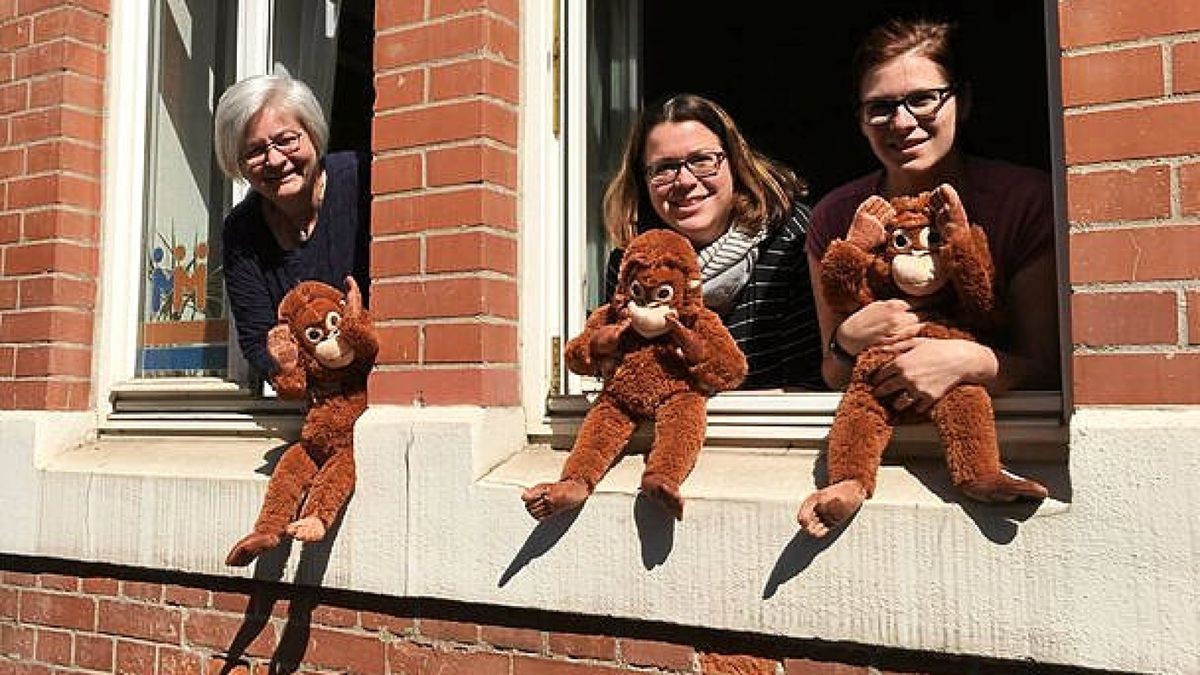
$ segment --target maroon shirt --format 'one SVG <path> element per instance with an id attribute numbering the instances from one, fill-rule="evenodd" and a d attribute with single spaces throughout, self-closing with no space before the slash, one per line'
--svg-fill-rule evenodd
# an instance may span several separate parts
<path id="1" fill-rule="evenodd" d="M 960 194 L 970 221 L 984 229 L 996 268 L 999 289 L 1006 289 L 1013 276 L 1041 254 L 1054 248 L 1054 215 L 1052 194 L 1049 177 L 1043 172 L 999 161 L 964 156 L 963 180 L 954 186 Z M 813 210 L 805 251 L 820 260 L 832 240 L 845 237 L 856 209 L 868 197 L 881 191 L 883 177 L 881 169 L 835 189 L 820 201 Z"/>

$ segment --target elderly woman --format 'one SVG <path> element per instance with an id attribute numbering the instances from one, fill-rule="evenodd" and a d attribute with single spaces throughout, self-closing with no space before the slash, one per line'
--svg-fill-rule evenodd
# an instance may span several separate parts
<path id="1" fill-rule="evenodd" d="M 215 143 L 217 160 L 225 175 L 247 182 L 251 191 L 225 218 L 223 229 L 223 259 L 225 282 L 242 353 L 258 375 L 270 380 L 278 369 L 267 350 L 267 333 L 276 324 L 276 309 L 284 295 L 300 281 L 316 280 L 345 289 L 347 277 L 353 276 L 367 301 L 369 274 L 370 163 L 367 155 L 350 151 L 325 155 L 329 129 L 320 106 L 309 87 L 285 74 L 250 77 L 231 86 L 222 95 L 215 113 Z"/>

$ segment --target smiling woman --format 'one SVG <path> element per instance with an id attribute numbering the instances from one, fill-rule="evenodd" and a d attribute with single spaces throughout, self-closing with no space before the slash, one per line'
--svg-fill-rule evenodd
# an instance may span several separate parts
<path id="1" fill-rule="evenodd" d="M 316 280 L 344 289 L 347 277 L 356 278 L 365 302 L 368 298 L 369 252 L 370 165 L 368 156 L 353 151 L 324 155 L 329 131 L 317 99 L 305 84 L 284 74 L 251 77 L 231 86 L 220 99 L 215 116 L 215 140 L 218 163 L 229 177 L 249 183 L 250 191 L 225 219 L 223 234 L 226 289 L 236 323 L 239 345 L 246 359 L 260 377 L 273 378 L 278 368 L 267 352 L 267 332 L 275 325 L 277 305 L 286 293 L 301 281 Z"/>

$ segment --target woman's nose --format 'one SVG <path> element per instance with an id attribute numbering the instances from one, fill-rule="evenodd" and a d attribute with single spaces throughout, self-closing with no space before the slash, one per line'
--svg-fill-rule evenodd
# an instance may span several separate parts
<path id="1" fill-rule="evenodd" d="M 910 130 L 919 125 L 919 120 L 903 105 L 898 106 L 889 123 L 891 127 L 903 130 Z"/>

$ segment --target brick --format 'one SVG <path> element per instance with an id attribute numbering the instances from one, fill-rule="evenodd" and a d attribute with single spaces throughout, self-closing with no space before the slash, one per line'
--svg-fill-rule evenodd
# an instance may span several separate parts
<path id="1" fill-rule="evenodd" d="M 1200 291 L 1188 291 L 1186 295 L 1187 313 L 1187 343 L 1193 345 L 1200 344 Z"/>
<path id="2" fill-rule="evenodd" d="M 124 640 L 120 640 L 116 643 L 115 658 L 116 664 L 115 675 L 148 675 L 155 672 L 156 665 L 155 648 L 151 645 Z"/>
<path id="3" fill-rule="evenodd" d="M 1072 330 L 1074 344 L 1093 346 L 1131 344 L 1174 344 L 1177 340 L 1177 295 L 1173 292 L 1127 292 L 1123 293 L 1075 293 L 1071 298 Z"/>
<path id="4" fill-rule="evenodd" d="M 32 174 L 53 171 L 67 171 L 99 177 L 102 167 L 101 156 L 99 148 L 68 140 L 56 140 L 31 146 L 27 150 L 28 172 Z"/>
<path id="5" fill-rule="evenodd" d="M 417 274 L 421 271 L 421 241 L 417 238 L 392 239 L 374 238 L 371 244 L 371 274 L 373 278 L 377 278 L 393 276 L 405 276 Z"/>
<path id="6" fill-rule="evenodd" d="M 163 600 L 166 604 L 171 605 L 194 608 L 203 608 L 208 606 L 209 598 L 209 592 L 203 589 L 172 585 L 168 585 L 164 587 Z"/>
<path id="7" fill-rule="evenodd" d="M 115 596 L 119 591 L 119 582 L 113 579 L 103 578 L 84 578 L 81 583 L 81 588 L 82 592 L 88 595 L 109 596 Z"/>
<path id="8" fill-rule="evenodd" d="M 1073 371 L 1075 400 L 1078 405 L 1153 405 L 1172 404 L 1193 405 L 1200 404 L 1200 388 L 1194 385 L 1200 378 L 1200 353 L 1120 353 L 1116 354 L 1075 354 Z"/>
<path id="9" fill-rule="evenodd" d="M 14 245 L 4 251 L 3 274 L 15 276 L 59 272 L 88 276 L 95 273 L 98 266 L 98 251 L 96 247 L 72 242 L 54 241 Z"/>
<path id="10" fill-rule="evenodd" d="M 46 309 L 9 313 L 0 327 L 0 342 L 23 342 L 50 341 L 89 344 L 92 336 L 92 315 L 67 310 Z"/>
<path id="11" fill-rule="evenodd" d="M 426 154 L 428 184 L 435 187 L 479 183 L 493 183 L 513 189 L 517 189 L 517 158 L 516 153 L 484 144 L 471 144 L 463 146 L 440 149 L 430 149 Z"/>
<path id="12" fill-rule="evenodd" d="M 96 306 L 97 287 L 95 279 L 83 279 L 69 278 L 56 275 L 48 275 L 22 279 L 19 283 L 19 306 L 24 309 L 30 309 L 53 306 L 92 309 Z"/>
<path id="13" fill-rule="evenodd" d="M 241 635 L 243 631 L 250 632 L 259 622 L 249 623 L 241 617 L 233 617 L 212 612 L 188 611 L 183 624 L 184 637 L 183 644 L 193 647 L 199 646 L 218 651 L 227 651 L 237 638 L 240 645 L 251 635 Z M 253 640 L 243 649 L 246 654 L 257 657 L 270 657 L 277 647 L 277 638 L 275 626 L 270 622 L 261 623 L 261 627 L 253 636 Z"/>
<path id="14" fill-rule="evenodd" d="M 60 39 L 34 45 L 15 53 L 15 76 L 19 79 L 64 70 L 98 78 L 104 78 L 105 53 L 97 47 L 65 39 Z"/>
<path id="15" fill-rule="evenodd" d="M 495 18 L 479 14 L 468 14 L 433 23 L 424 24 L 395 31 L 377 33 L 374 53 L 376 70 L 384 70 L 455 57 L 477 54 L 497 53 L 514 62 L 519 58 L 516 28 L 511 23 L 500 21 Z"/>
<path id="16" fill-rule="evenodd" d="M 130 598 L 157 602 L 162 599 L 163 591 L 163 585 L 158 583 L 153 583 L 130 581 L 124 581 L 121 585 L 121 595 Z"/>
<path id="17" fill-rule="evenodd" d="M 1149 105 L 1135 108 L 1092 112 L 1066 116 L 1064 122 L 1064 136 L 1067 162 L 1072 165 L 1094 162 L 1193 154 L 1200 151 L 1200 126 L 1193 122 L 1200 117 L 1200 102 Z"/>
<path id="18" fill-rule="evenodd" d="M 13 243 L 20 238 L 20 214 L 12 213 L 7 214 L 0 214 L 0 245 Z"/>
<path id="19" fill-rule="evenodd" d="M 401 196 L 390 199 L 376 199 L 372 205 L 373 230 L 376 235 L 402 234 L 441 229 L 475 226 L 486 226 L 512 231 L 516 230 L 516 201 L 515 197 L 481 187 L 469 187 L 455 191 Z"/>
<path id="20" fill-rule="evenodd" d="M 159 648 L 159 660 L 158 675 L 203 675 L 204 661 L 199 654 L 187 652 L 179 649 L 165 648 Z"/>
<path id="21" fill-rule="evenodd" d="M 486 137 L 511 146 L 516 144 L 518 120 L 515 112 L 492 101 L 467 100 L 446 103 L 415 109 L 409 109 L 379 114 L 374 117 L 373 124 L 374 147 L 377 151 L 413 148 L 419 146 Z"/>
<path id="22" fill-rule="evenodd" d="M 111 672 L 113 668 L 115 640 L 109 637 L 81 634 L 76 634 L 75 659 L 75 664 L 85 669 Z"/>
<path id="23" fill-rule="evenodd" d="M 101 138 L 103 120 L 100 113 L 79 110 L 59 106 L 13 117 L 11 132 L 13 143 L 36 142 L 55 137 L 65 137 L 93 143 L 98 143 Z"/>
<path id="24" fill-rule="evenodd" d="M 865 667 L 826 662 L 820 662 L 807 659 L 786 659 L 785 664 L 785 675 L 867 675 L 868 671 Z"/>
<path id="25" fill-rule="evenodd" d="M 363 636 L 318 628 L 312 628 L 304 658 L 305 662 L 321 667 L 334 669 L 343 668 L 354 672 L 373 673 L 383 673 L 385 668 L 385 644 L 376 636 Z"/>
<path id="26" fill-rule="evenodd" d="M 18 347 L 15 373 L 16 377 L 35 377 L 74 376 L 86 378 L 90 375 L 92 353 L 90 349 L 85 349 L 40 345 L 23 345 Z"/>
<path id="27" fill-rule="evenodd" d="M 38 630 L 35 654 L 38 661 L 59 665 L 70 665 L 72 661 L 73 643 L 71 633 L 64 631 Z"/>
<path id="28" fill-rule="evenodd" d="M 1166 92 L 1162 66 L 1162 48 L 1158 46 L 1150 46 L 1075 56 L 1064 56 L 1062 60 L 1063 104 L 1068 107 L 1090 104 L 1121 101 L 1161 96 Z"/>
<path id="29" fill-rule="evenodd" d="M 0 87 L 0 114 L 9 114 L 26 110 L 29 108 L 29 83 L 22 81 Z"/>
<path id="30" fill-rule="evenodd" d="M 479 626 L 475 624 L 433 619 L 421 619 L 418 624 L 418 632 L 422 635 L 437 640 L 443 640 L 469 644 L 475 644 L 479 638 Z"/>
<path id="31" fill-rule="evenodd" d="M 0 379 L 11 378 L 15 376 L 16 367 L 15 362 L 16 348 L 11 346 L 0 347 Z M 15 603 L 17 596 L 15 591 L 0 591 L 0 598 L 3 598 L 5 593 L 13 593 L 12 598 L 14 603 L 12 606 L 12 612 L 7 612 L 3 611 L 3 605 L 0 601 L 0 618 L 9 618 L 16 617 L 17 606 Z M 0 309 L 3 309 L 3 304 L 0 302 Z"/>
<path id="32" fill-rule="evenodd" d="M 380 613 L 370 612 L 362 612 L 360 619 L 363 629 L 371 631 L 384 631 L 394 636 L 405 636 L 415 631 L 415 621 L 408 617 L 398 617 Z"/>
<path id="33" fill-rule="evenodd" d="M 382 404 L 467 405 L 494 406 L 519 405 L 520 382 L 518 372 L 510 368 L 485 368 L 410 369 L 393 370 L 377 369 L 370 378 L 368 389 L 372 401 Z"/>
<path id="34" fill-rule="evenodd" d="M 582 658 L 612 661 L 616 661 L 616 638 L 605 636 L 562 633 L 552 633 L 547 637 L 550 654 L 562 655 L 574 658 Z"/>
<path id="35" fill-rule="evenodd" d="M 30 108 L 42 108 L 67 105 L 98 112 L 103 110 L 105 105 L 103 81 L 76 73 L 62 72 L 39 78 L 30 83 L 30 95 L 29 104 Z"/>
<path id="36" fill-rule="evenodd" d="M 46 209 L 24 213 L 22 229 L 26 239 L 30 241 L 53 238 L 80 240 L 86 242 L 98 242 L 99 224 L 98 216 L 53 207 Z"/>
<path id="37" fill-rule="evenodd" d="M 7 203 L 9 209 L 22 209 L 58 205 L 71 206 L 90 211 L 98 210 L 100 206 L 100 190 L 98 181 L 82 178 L 74 175 L 56 174 L 34 176 L 13 181 L 9 188 Z"/>
<path id="38" fill-rule="evenodd" d="M 464 278 L 435 279 L 374 284 L 372 290 L 372 311 L 376 319 L 424 319 L 438 317 L 471 317 L 490 316 L 513 319 L 517 317 L 517 285 L 511 281 L 473 277 Z"/>
<path id="39" fill-rule="evenodd" d="M 506 655 L 481 652 L 472 653 L 452 651 L 446 652 L 408 643 L 401 642 L 389 644 L 387 656 L 391 671 L 395 675 L 510 675 L 510 658 Z"/>
<path id="40" fill-rule="evenodd" d="M 36 16 L 34 20 L 33 39 L 37 42 L 44 42 L 57 38 L 71 38 L 102 47 L 106 46 L 108 38 L 108 24 L 102 16 L 73 7 L 62 7 Z"/>
<path id="41" fill-rule="evenodd" d="M 114 634 L 172 644 L 179 644 L 182 634 L 182 614 L 179 609 L 135 603 L 101 600 L 99 615 L 99 632 Z"/>
<path id="42" fill-rule="evenodd" d="M 730 655 L 703 653 L 700 656 L 700 672 L 704 675 L 775 675 L 777 670 L 778 662 L 774 660 L 744 655 Z"/>
<path id="43" fill-rule="evenodd" d="M 543 637 L 541 631 L 530 629 L 513 628 L 497 626 L 481 626 L 480 635 L 482 641 L 495 647 L 505 649 L 513 649 L 526 652 L 539 653 L 543 652 Z"/>
<path id="44" fill-rule="evenodd" d="M 375 26 L 378 31 L 399 27 L 420 21 L 426 16 L 424 10 L 425 0 L 390 0 L 386 2 L 375 3 Z"/>
<path id="45" fill-rule="evenodd" d="M 33 29 L 31 20 L 27 18 L 21 18 L 16 20 L 0 24 L 0 50 L 7 52 L 15 52 L 22 47 L 26 47 L 32 43 Z"/>
<path id="46" fill-rule="evenodd" d="M 465 324 L 429 324 L 424 327 L 424 363 L 517 363 L 517 326 L 476 322 Z"/>
<path id="47" fill-rule="evenodd" d="M 376 330 L 379 338 L 380 348 L 378 359 L 379 364 L 395 364 L 414 363 L 418 362 L 420 355 L 420 327 L 408 325 L 390 326 L 377 326 Z M 408 620 L 410 628 L 412 623 Z"/>
<path id="48" fill-rule="evenodd" d="M 517 274 L 517 243 L 515 239 L 488 232 L 470 231 L 457 233 L 426 237 L 426 253 L 425 272 L 432 273 L 489 270 L 511 275 Z"/>
<path id="49" fill-rule="evenodd" d="M 482 95 L 495 97 L 516 105 L 520 103 L 520 92 L 519 73 L 515 66 L 487 59 L 472 59 L 467 61 L 435 66 L 430 69 L 429 97 L 431 101 L 440 101 Z"/>
<path id="50" fill-rule="evenodd" d="M 1170 168 L 1165 166 L 1144 167 L 1134 171 L 1106 171 L 1068 175 L 1068 217 L 1071 223 L 1088 223 L 1157 218 L 1165 218 L 1171 216 L 1171 185 Z"/>
<path id="51" fill-rule="evenodd" d="M 1146 5 L 1140 0 L 1066 0 L 1058 3 L 1059 13 L 1060 42 L 1064 48 L 1131 40 L 1196 30 L 1200 29 L 1200 5 L 1190 0 L 1164 0 L 1154 5 L 1154 11 L 1146 11 Z"/>
<path id="52" fill-rule="evenodd" d="M 513 664 L 512 675 L 614 675 L 629 672 L 612 667 L 565 661 L 561 661 L 525 656 L 513 656 Z"/>
<path id="53" fill-rule="evenodd" d="M 427 71 L 422 68 L 411 68 L 396 72 L 378 73 L 375 78 L 376 98 L 374 104 L 374 111 L 378 113 L 391 111 L 427 102 Z"/>
<path id="54" fill-rule="evenodd" d="M 693 648 L 689 646 L 656 641 L 624 639 L 620 641 L 621 657 L 626 663 L 637 666 L 659 667 L 659 668 L 690 671 L 693 667 L 695 652 Z"/>
<path id="55" fill-rule="evenodd" d="M 1200 225 L 1174 227 L 1137 228 L 1073 233 L 1070 238 L 1070 278 L 1073 283 L 1083 283 L 1194 279 L 1200 277 Z"/>
<path id="56" fill-rule="evenodd" d="M 87 382 L 74 382 L 18 380 L 11 383 L 11 398 L 0 402 L 0 408 L 24 410 L 83 410 L 90 406 L 90 389 Z"/>
<path id="57" fill-rule="evenodd" d="M 337 607 L 327 606 L 316 606 L 311 613 L 311 619 L 314 624 L 337 628 L 350 628 L 358 626 L 358 613 L 352 610 Z"/>
<path id="58" fill-rule="evenodd" d="M 430 10 L 432 17 L 440 16 L 473 10 L 488 10 L 514 21 L 518 18 L 518 0 L 431 0 Z"/>
<path id="59" fill-rule="evenodd" d="M 423 158 L 421 153 L 404 154 L 380 157 L 373 160 L 372 169 L 372 190 L 375 195 L 389 194 L 423 187 Z"/>
<path id="60" fill-rule="evenodd" d="M 81 580 L 77 577 L 53 574 L 40 574 L 38 577 L 38 583 L 39 587 L 50 590 L 55 590 L 71 592 L 75 592 L 79 590 Z"/>
<path id="61" fill-rule="evenodd" d="M 31 590 L 22 591 L 20 613 L 20 618 L 23 623 L 90 631 L 96 627 L 96 602 L 90 598 L 54 593 L 48 593 Z"/>
<path id="62" fill-rule="evenodd" d="M 1194 41 L 1174 45 L 1171 50 L 1172 62 L 1173 89 L 1177 93 L 1192 93 L 1200 91 L 1200 41 Z"/>
<path id="63" fill-rule="evenodd" d="M 1180 205 L 1182 213 L 1189 215 L 1200 214 L 1200 162 L 1181 165 L 1180 170 L 1181 201 Z"/>
<path id="64" fill-rule="evenodd" d="M 0 620 L 15 620 L 19 615 L 19 593 L 17 589 L 4 588 L 0 588 Z M 0 349 L 0 356 L 5 353 Z M 0 370 L 1 376 L 4 370 Z"/>
<path id="65" fill-rule="evenodd" d="M 0 655 L 19 660 L 32 660 L 35 654 L 36 632 L 32 627 L 20 626 L 5 622 L 0 622 Z"/>

